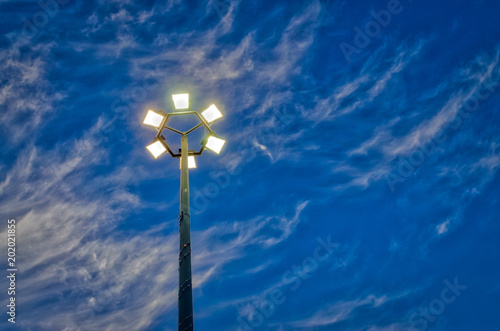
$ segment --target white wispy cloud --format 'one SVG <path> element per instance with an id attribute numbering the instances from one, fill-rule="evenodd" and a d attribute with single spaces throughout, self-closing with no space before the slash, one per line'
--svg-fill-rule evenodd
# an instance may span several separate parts
<path id="1" fill-rule="evenodd" d="M 388 119 L 386 123 L 380 124 L 375 128 L 372 136 L 346 154 L 351 158 L 369 154 L 377 158 L 377 163 L 373 162 L 373 167 L 360 169 L 353 166 L 348 172 L 353 178 L 349 183 L 341 185 L 337 188 L 341 190 L 351 187 L 367 188 L 370 184 L 385 178 L 391 171 L 396 171 L 399 165 L 393 161 L 399 157 L 407 157 L 413 152 L 420 149 L 441 134 L 453 124 L 461 110 L 469 99 L 485 89 L 486 84 L 491 84 L 498 81 L 500 74 L 498 63 L 499 59 L 499 51 L 489 56 L 483 55 L 477 57 L 466 69 L 458 68 L 451 78 L 433 88 L 429 88 L 425 98 L 425 105 L 418 105 L 411 117 L 419 118 L 419 107 L 425 107 L 425 113 L 431 113 L 431 116 L 423 118 L 403 135 L 395 135 L 394 131 L 400 131 L 403 126 L 407 125 L 408 121 L 403 118 L 408 114 L 399 114 L 395 117 Z M 387 72 L 399 72 L 403 67 L 401 63 L 397 63 Z M 345 161 L 333 170 L 337 171 L 347 170 L 345 162 L 350 163 L 349 161 Z M 413 56 L 417 56 L 420 45 L 409 52 Z M 387 74 L 383 74 L 382 82 L 386 80 Z M 454 88 L 459 84 L 460 88 Z"/>
<path id="2" fill-rule="evenodd" d="M 411 46 L 404 44 L 397 49 L 396 53 L 389 59 L 382 57 L 381 54 L 385 55 L 385 46 L 380 49 L 371 56 L 362 68 L 360 73 L 337 86 L 329 96 L 325 98 L 317 98 L 313 109 L 307 111 L 307 118 L 311 119 L 317 124 L 324 121 L 329 121 L 333 120 L 337 117 L 346 115 L 356 110 L 359 110 L 373 102 L 384 90 L 394 75 L 402 71 L 410 62 L 414 57 L 418 56 L 423 46 L 423 42 L 419 42 Z M 387 62 L 391 64 L 386 68 Z"/>
<path id="3" fill-rule="evenodd" d="M 20 215 L 17 219 L 17 235 L 23 248 L 18 263 L 23 266 L 23 282 L 19 283 L 19 299 L 25 307 L 37 307 L 30 321 L 20 322 L 25 327 L 38 327 L 61 329 L 83 325 L 88 329 L 111 330 L 128 328 L 143 329 L 164 314 L 176 310 L 178 231 L 164 235 L 165 224 L 147 231 L 136 231 L 132 233 L 113 232 L 124 218 L 140 208 L 140 198 L 128 190 L 129 173 L 120 166 L 94 179 L 92 168 L 106 159 L 107 150 L 97 134 L 105 123 L 100 120 L 79 138 L 57 145 L 54 150 L 44 151 L 40 147 L 30 146 L 19 156 L 17 161 L 8 171 L 5 179 L 0 184 L 1 193 L 7 198 L 0 201 L 2 216 Z M 287 239 L 299 223 L 301 213 L 308 201 L 298 203 L 292 218 L 282 215 L 258 216 L 246 222 L 223 221 L 205 230 L 193 232 L 192 236 L 197 245 L 193 248 L 194 288 L 202 288 L 205 283 L 219 276 L 218 269 L 243 256 L 247 247 L 254 246 L 266 249 Z M 235 239 L 223 242 L 219 239 L 225 234 Z M 20 187 L 18 183 L 30 183 L 29 187 Z M 143 172 L 132 170 L 136 178 Z M 54 314 L 53 306 L 59 307 Z M 85 194 L 80 193 L 84 186 Z M 272 228 L 272 235 L 267 231 Z"/>
<path id="4" fill-rule="evenodd" d="M 383 310 L 386 305 L 391 304 L 408 296 L 413 291 L 403 291 L 399 293 L 388 295 L 378 295 L 372 294 L 349 300 L 344 300 L 333 303 L 327 303 L 318 309 L 309 317 L 297 320 L 292 320 L 286 323 L 287 326 L 294 328 L 304 329 L 317 327 L 332 326 L 339 322 L 356 320 L 358 317 L 358 309 Z M 411 326 L 406 322 L 398 322 L 388 325 L 366 322 L 366 326 L 359 329 L 368 330 L 392 330 L 398 327 L 402 327 L 406 330 L 412 330 Z M 352 331 L 357 329 L 351 327 Z"/>
<path id="5" fill-rule="evenodd" d="M 448 228 L 450 223 L 450 220 L 446 220 L 446 221 L 436 226 L 436 230 L 439 235 L 441 235 L 447 232 L 448 232 Z"/>
<path id="6" fill-rule="evenodd" d="M 349 319 L 355 310 L 364 306 L 374 308 L 378 307 L 386 303 L 389 299 L 385 296 L 380 296 L 370 295 L 365 298 L 339 302 L 321 309 L 308 318 L 291 322 L 289 322 L 290 327 L 301 328 L 307 328 L 331 325 Z"/>
<path id="7" fill-rule="evenodd" d="M 20 37 L 12 36 L 14 41 L 10 48 L 0 50 L 0 70 L 3 82 L 0 87 L 0 104 L 3 109 L 0 113 L 0 126 L 5 133 L 10 145 L 17 146 L 23 139 L 27 133 L 38 129 L 41 124 L 53 113 L 55 104 L 64 97 L 64 92 L 56 91 L 46 76 L 49 68 L 48 55 L 51 49 L 55 45 L 53 42 L 33 44 Z"/>

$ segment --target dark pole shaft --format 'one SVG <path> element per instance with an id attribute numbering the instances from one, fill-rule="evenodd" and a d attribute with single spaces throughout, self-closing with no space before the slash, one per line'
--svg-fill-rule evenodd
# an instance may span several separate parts
<path id="1" fill-rule="evenodd" d="M 192 289 L 191 254 L 190 229 L 189 191 L 188 147 L 188 143 L 187 134 L 183 134 L 181 148 L 181 194 L 180 199 L 181 203 L 180 208 L 180 243 L 179 266 L 179 292 L 178 296 L 179 318 L 179 331 L 189 331 L 193 330 L 193 312 Z"/>

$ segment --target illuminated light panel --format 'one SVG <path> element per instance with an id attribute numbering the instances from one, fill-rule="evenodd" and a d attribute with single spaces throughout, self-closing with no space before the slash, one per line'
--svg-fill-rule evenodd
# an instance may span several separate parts
<path id="1" fill-rule="evenodd" d="M 175 109 L 178 110 L 188 109 L 189 107 L 189 94 L 173 94 L 172 97 L 174 104 Z"/>
<path id="2" fill-rule="evenodd" d="M 146 147 L 151 153 L 155 158 L 156 158 L 162 154 L 167 151 L 167 150 L 163 144 L 159 141 L 156 141 L 150 145 Z"/>
<path id="3" fill-rule="evenodd" d="M 150 125 L 157 128 L 160 126 L 164 118 L 164 116 L 155 112 L 151 110 L 148 110 L 148 112 L 143 124 Z"/>
<path id="4" fill-rule="evenodd" d="M 205 118 L 208 123 L 212 122 L 219 118 L 223 117 L 223 115 L 222 114 L 214 104 L 211 105 L 211 106 L 201 113 L 201 115 Z"/>
<path id="5" fill-rule="evenodd" d="M 188 168 L 191 169 L 197 168 L 195 156 L 188 156 Z M 179 168 L 181 169 L 182 163 L 182 157 L 180 157 L 180 164 Z"/>
<path id="6" fill-rule="evenodd" d="M 213 151 L 218 154 L 219 154 L 220 151 L 225 143 L 225 140 L 213 136 L 209 136 L 209 137 L 205 146 L 207 148 Z"/>

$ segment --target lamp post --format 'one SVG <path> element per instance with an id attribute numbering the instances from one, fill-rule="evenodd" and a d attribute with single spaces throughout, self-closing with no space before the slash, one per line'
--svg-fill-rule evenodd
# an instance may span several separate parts
<path id="1" fill-rule="evenodd" d="M 181 175 L 179 228 L 180 234 L 179 269 L 178 310 L 178 331 L 193 331 L 193 311 L 191 257 L 190 222 L 189 195 L 189 168 L 196 168 L 196 157 L 202 154 L 205 149 L 209 149 L 218 154 L 226 141 L 216 136 L 211 128 L 211 124 L 222 115 L 215 105 L 212 105 L 201 113 L 189 110 L 189 94 L 176 94 L 172 96 L 174 104 L 174 111 L 170 113 L 149 110 L 143 123 L 155 127 L 157 132 L 154 142 L 146 147 L 152 154 L 156 158 L 167 152 L 174 158 L 180 158 Z M 196 115 L 200 122 L 187 131 L 181 131 L 167 125 L 172 117 L 182 115 Z M 188 150 L 188 134 L 202 126 L 208 130 L 208 134 L 202 141 L 199 152 Z M 181 135 L 181 146 L 180 153 L 174 153 L 162 133 L 165 129 Z"/>

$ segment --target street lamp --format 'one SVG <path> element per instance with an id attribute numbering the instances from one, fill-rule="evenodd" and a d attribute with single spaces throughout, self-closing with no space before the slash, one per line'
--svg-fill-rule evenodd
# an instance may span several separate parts
<path id="1" fill-rule="evenodd" d="M 189 94 L 174 94 L 172 98 L 174 105 L 174 111 L 170 113 L 149 110 L 143 123 L 155 127 L 157 132 L 154 142 L 146 147 L 156 159 L 167 151 L 172 157 L 180 159 L 181 179 L 179 224 L 180 228 L 179 278 L 178 301 L 179 310 L 178 321 L 178 331 L 189 331 L 193 330 L 192 273 L 191 268 L 190 216 L 189 205 L 189 168 L 196 168 L 196 162 L 195 157 L 201 155 L 206 148 L 211 150 L 218 154 L 226 141 L 216 136 L 211 128 L 211 124 L 222 115 L 214 104 L 209 107 L 201 113 L 189 110 Z M 200 122 L 187 131 L 180 131 L 167 125 L 174 116 L 187 115 L 196 115 Z M 188 150 L 188 134 L 202 126 L 208 130 L 208 134 L 202 141 L 199 152 Z M 181 148 L 179 153 L 174 153 L 161 132 L 166 129 L 181 135 Z"/>

